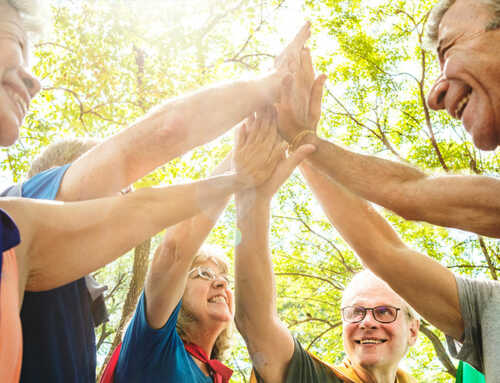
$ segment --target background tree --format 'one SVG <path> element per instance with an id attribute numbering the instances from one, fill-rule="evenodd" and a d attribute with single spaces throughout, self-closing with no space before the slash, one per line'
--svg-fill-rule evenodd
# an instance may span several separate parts
<path id="1" fill-rule="evenodd" d="M 42 80 L 43 90 L 33 104 L 16 146 L 2 150 L 4 174 L 9 174 L 15 182 L 23 179 L 31 161 L 49 143 L 63 136 L 89 136 L 103 138 L 120 131 L 161 101 L 218 81 L 245 76 L 269 68 L 278 49 L 307 18 L 313 22 L 311 45 L 316 67 L 329 76 L 319 134 L 356 150 L 410 163 L 434 173 L 499 174 L 499 153 L 486 154 L 476 151 L 460 125 L 445 114 L 428 111 L 424 96 L 438 71 L 433 53 L 424 50 L 425 26 L 432 1 L 426 0 L 314 0 L 246 0 L 223 2 L 215 0 L 155 1 L 115 0 L 67 1 L 53 2 L 53 30 L 36 47 L 35 72 Z M 273 201 L 272 244 L 281 317 L 306 347 L 329 362 L 339 362 L 343 357 L 339 308 L 341 292 L 353 273 L 362 268 L 356 257 L 330 225 L 298 173 L 292 176 Z M 382 211 L 406 242 L 460 274 L 497 279 L 500 249 L 497 241 L 462 232 L 406 221 L 388 212 Z M 106 357 L 118 341 L 141 291 L 150 255 L 159 242 L 156 237 L 96 273 L 98 279 L 109 286 L 106 298 L 112 319 L 97 330 L 99 370 Z M 231 133 L 170 162 L 136 183 L 137 188 L 162 183 L 177 183 L 206 176 L 231 148 Z M 424 323 L 419 343 L 410 352 L 404 364 L 421 382 L 452 382 L 456 361 L 449 358 L 441 332 Z M 239 238 L 234 226 L 234 206 L 230 205 L 208 239 L 232 255 L 234 242 Z M 230 363 L 235 371 L 233 382 L 248 382 L 250 364 L 240 337 L 234 347 Z"/>

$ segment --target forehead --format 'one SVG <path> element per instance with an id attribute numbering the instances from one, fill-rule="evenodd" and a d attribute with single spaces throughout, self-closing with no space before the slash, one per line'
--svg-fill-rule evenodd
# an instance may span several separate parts
<path id="1" fill-rule="evenodd" d="M 23 27 L 21 19 L 18 13 L 15 9 L 10 6 L 6 4 L 0 4 L 0 38 L 4 38 L 13 40 L 23 46 L 27 46 L 27 36 L 26 32 Z"/>
<path id="2" fill-rule="evenodd" d="M 451 39 L 456 38 L 463 34 L 470 32 L 476 32 L 484 29 L 491 20 L 493 16 L 492 12 L 489 7 L 482 2 L 477 0 L 457 0 L 445 13 L 439 25 L 438 40 L 438 45 L 441 45 Z"/>
<path id="3" fill-rule="evenodd" d="M 355 284 L 350 286 L 344 293 L 342 301 L 343 306 L 356 305 L 360 305 L 366 307 L 374 307 L 380 305 L 392 305 L 397 307 L 401 306 L 403 302 L 401 298 L 383 282 L 369 278 L 364 280 L 358 280 Z"/>

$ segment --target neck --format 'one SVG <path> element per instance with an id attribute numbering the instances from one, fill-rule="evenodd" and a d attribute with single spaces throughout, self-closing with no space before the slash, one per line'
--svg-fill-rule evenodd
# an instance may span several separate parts
<path id="1" fill-rule="evenodd" d="M 210 326 L 206 325 L 202 325 L 198 322 L 186 328 L 186 332 L 191 343 L 193 343 L 200 347 L 206 354 L 209 360 L 217 338 L 224 329 L 224 324 L 215 324 L 215 323 Z"/>
<path id="2" fill-rule="evenodd" d="M 361 378 L 364 383 L 396 383 L 397 367 L 382 367 L 367 368 L 357 365 L 352 365 L 357 375 Z"/>

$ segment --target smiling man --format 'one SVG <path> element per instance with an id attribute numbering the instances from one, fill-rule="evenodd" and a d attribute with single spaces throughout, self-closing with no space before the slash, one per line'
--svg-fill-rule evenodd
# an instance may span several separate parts
<path id="1" fill-rule="evenodd" d="M 345 290 L 342 301 L 343 345 L 347 357 L 341 365 L 331 366 L 306 351 L 300 343 L 279 319 L 276 304 L 276 291 L 269 245 L 269 228 L 270 202 L 279 185 L 270 180 L 251 193 L 237 193 L 236 199 L 238 227 L 241 232 L 241 241 L 236 248 L 235 268 L 236 284 L 236 324 L 246 343 L 253 363 L 252 383 L 293 383 L 297 382 L 318 383 L 401 383 L 416 382 L 413 378 L 397 367 L 410 346 L 414 344 L 418 336 L 419 323 L 408 304 L 375 275 L 366 271 L 357 275 Z"/>
<path id="2" fill-rule="evenodd" d="M 428 97 L 429 106 L 436 110 L 445 109 L 453 117 L 461 120 L 465 128 L 471 135 L 477 147 L 484 150 L 494 150 L 500 143 L 500 59 L 497 54 L 500 50 L 500 2 L 493 0 L 447 0 L 441 2 L 434 11 L 434 22 L 430 24 L 429 36 L 436 45 L 442 73 L 434 85 Z"/>

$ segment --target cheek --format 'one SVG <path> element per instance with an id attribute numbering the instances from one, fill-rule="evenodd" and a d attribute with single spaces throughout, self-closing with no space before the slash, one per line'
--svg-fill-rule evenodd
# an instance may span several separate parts
<path id="1" fill-rule="evenodd" d="M 2 87 L 0 90 L 0 146 L 9 146 L 15 143 L 18 137 L 19 133 L 20 124 L 16 115 L 16 113 L 12 108 L 10 99 L 7 96 Z"/>
<path id="2" fill-rule="evenodd" d="M 350 345 L 353 340 L 353 337 L 356 329 L 354 325 L 350 324 L 344 324 L 343 327 L 342 334 L 344 345 L 346 348 L 350 348 Z"/>

